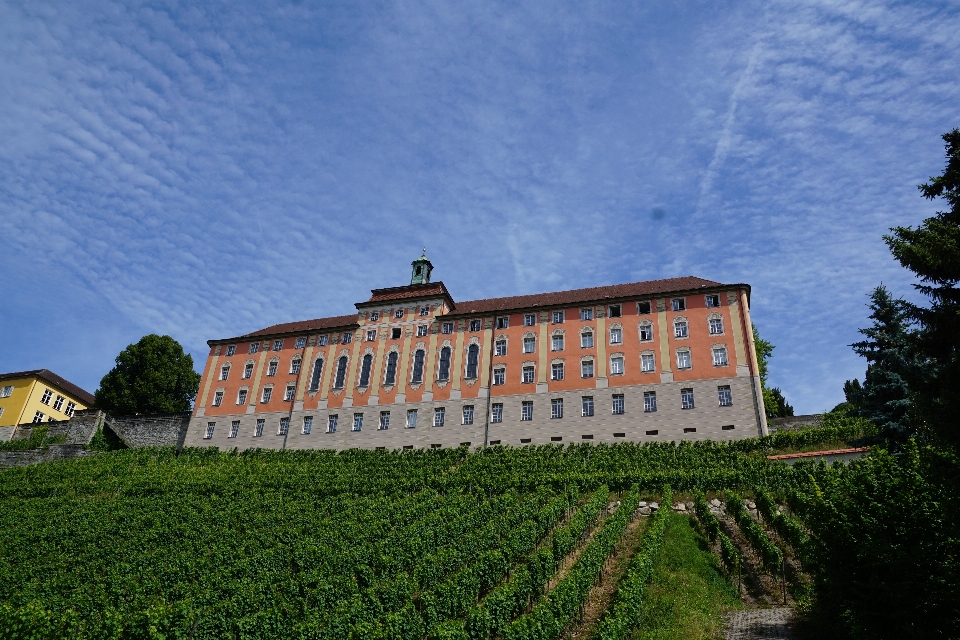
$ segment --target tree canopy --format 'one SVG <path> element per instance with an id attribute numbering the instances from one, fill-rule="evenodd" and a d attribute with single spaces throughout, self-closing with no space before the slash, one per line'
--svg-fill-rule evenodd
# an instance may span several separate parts
<path id="1" fill-rule="evenodd" d="M 199 386 L 201 375 L 195 372 L 191 355 L 185 353 L 181 345 L 171 337 L 151 334 L 141 338 L 138 343 L 129 345 L 116 357 L 116 366 L 102 378 L 99 389 L 95 393 L 97 407 L 114 415 L 165 413 L 189 411 Z"/>
<path id="2" fill-rule="evenodd" d="M 921 280 L 915 287 L 931 301 L 929 307 L 911 304 L 906 305 L 907 312 L 920 326 L 912 337 L 922 365 L 910 377 L 910 387 L 917 397 L 916 409 L 931 429 L 946 441 L 960 445 L 960 326 L 960 233 L 960 128 L 944 134 L 947 163 L 943 173 L 918 186 L 924 197 L 930 200 L 943 199 L 949 208 L 926 219 L 917 227 L 895 227 L 884 238 L 894 256 L 902 266 L 914 273 Z"/>
<path id="3" fill-rule="evenodd" d="M 771 388 L 767 387 L 768 364 L 775 347 L 772 343 L 760 337 L 757 327 L 753 325 L 753 336 L 758 363 L 759 375 L 761 382 L 764 406 L 768 418 L 794 416 L 794 409 L 786 400 L 779 388 Z"/>

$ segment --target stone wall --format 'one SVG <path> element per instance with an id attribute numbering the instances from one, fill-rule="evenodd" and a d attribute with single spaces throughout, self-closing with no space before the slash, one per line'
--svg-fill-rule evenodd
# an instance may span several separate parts
<path id="1" fill-rule="evenodd" d="M 18 466 L 24 466 L 38 463 L 93 456 L 98 452 L 86 450 L 82 444 L 62 444 L 60 445 L 51 445 L 45 449 L 36 449 L 0 452 L 0 469 Z"/>
<path id="2" fill-rule="evenodd" d="M 813 414 L 811 415 L 791 416 L 779 418 L 774 418 L 768 419 L 768 427 L 772 435 L 777 431 L 787 431 L 796 430 L 818 426 L 822 414 Z"/>
<path id="3" fill-rule="evenodd" d="M 179 450 L 182 446 L 191 417 L 190 411 L 182 413 L 112 417 L 107 416 L 105 423 L 128 447 L 167 446 L 176 446 Z"/>

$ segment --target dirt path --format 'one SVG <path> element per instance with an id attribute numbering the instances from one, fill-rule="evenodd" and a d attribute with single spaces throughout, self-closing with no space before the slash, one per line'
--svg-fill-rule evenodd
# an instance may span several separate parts
<path id="1" fill-rule="evenodd" d="M 760 609 L 750 609 L 731 612 L 725 616 L 726 626 L 724 640 L 796 640 L 797 638 L 792 629 L 794 610 L 789 607 L 776 607 Z"/>
<path id="2" fill-rule="evenodd" d="M 617 585 L 625 573 L 639 546 L 649 518 L 637 516 L 628 525 L 623 535 L 614 548 L 603 568 L 600 580 L 588 594 L 581 619 L 570 627 L 562 637 L 565 640 L 574 640 L 588 638 L 592 632 L 609 605 Z"/>

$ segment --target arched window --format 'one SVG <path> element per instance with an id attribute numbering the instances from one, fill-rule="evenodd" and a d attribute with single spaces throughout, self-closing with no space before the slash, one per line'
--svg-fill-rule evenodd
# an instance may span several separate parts
<path id="1" fill-rule="evenodd" d="M 450 347 L 442 347 L 440 354 L 440 360 L 439 365 L 438 380 L 449 380 L 451 350 Z"/>
<path id="2" fill-rule="evenodd" d="M 396 376 L 396 369 L 398 357 L 397 352 L 393 351 L 388 356 L 386 374 L 384 384 L 387 385 L 391 385 L 395 384 Z"/>
<path id="3" fill-rule="evenodd" d="M 230 363 L 225 363 L 221 369 L 220 381 L 224 381 L 228 380 L 229 375 L 231 366 Z"/>
<path id="4" fill-rule="evenodd" d="M 419 348 L 415 353 L 413 372 L 411 382 L 414 383 L 421 383 L 423 380 L 423 374 L 425 351 Z"/>
<path id="5" fill-rule="evenodd" d="M 467 359 L 466 378 L 469 379 L 477 378 L 479 346 L 476 344 L 471 344 L 468 349 Z"/>
<path id="6" fill-rule="evenodd" d="M 347 356 L 341 356 L 338 360 L 337 369 L 334 387 L 337 388 L 343 388 L 344 386 L 348 359 Z"/>
<path id="7" fill-rule="evenodd" d="M 323 358 L 318 358 L 315 362 L 312 374 L 310 387 L 310 391 L 318 391 L 320 386 L 321 379 L 324 362 Z"/>
<path id="8" fill-rule="evenodd" d="M 373 357 L 372 354 L 366 354 L 362 360 L 361 373 L 360 375 L 359 386 L 364 387 L 369 386 L 370 375 Z"/>

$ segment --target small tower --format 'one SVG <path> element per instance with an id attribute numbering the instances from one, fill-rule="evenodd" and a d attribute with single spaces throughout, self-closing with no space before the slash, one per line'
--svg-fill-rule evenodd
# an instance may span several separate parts
<path id="1" fill-rule="evenodd" d="M 422 255 L 412 262 L 412 268 L 411 285 L 420 284 L 426 284 L 430 283 L 430 278 L 433 266 L 425 254 L 426 250 L 425 247 Z"/>

